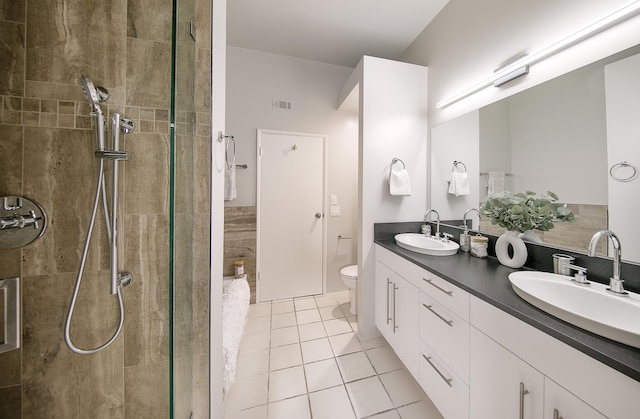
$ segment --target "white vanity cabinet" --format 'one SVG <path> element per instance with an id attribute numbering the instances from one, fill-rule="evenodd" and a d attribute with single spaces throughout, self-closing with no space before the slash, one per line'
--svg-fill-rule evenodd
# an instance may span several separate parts
<path id="1" fill-rule="evenodd" d="M 497 308 L 475 297 L 470 298 L 471 348 L 470 393 L 470 418 L 477 419 L 513 418 L 542 419 L 634 419 L 640 417 L 636 401 L 640 392 L 640 383 Z M 520 403 L 523 399 L 524 416 L 520 416 Z M 528 392 L 521 397 L 519 384 L 523 382 L 523 391 Z"/>
<path id="2" fill-rule="evenodd" d="M 471 328 L 470 345 L 471 360 L 470 385 L 470 419 L 538 419 L 542 417 L 544 394 L 544 378 L 541 373 L 529 365 L 475 328 Z"/>
<path id="3" fill-rule="evenodd" d="M 408 260 L 380 246 L 376 246 L 375 301 L 375 319 L 377 327 L 446 419 L 640 419 L 638 404 L 640 382 L 633 379 L 458 287 Z"/>
<path id="4" fill-rule="evenodd" d="M 543 419 L 606 419 L 606 417 L 549 378 L 545 377 L 545 388 L 544 399 L 545 403 Z"/>
<path id="5" fill-rule="evenodd" d="M 376 263 L 375 284 L 375 322 L 376 326 L 392 347 L 400 359 L 414 377 L 418 377 L 419 372 L 418 353 L 418 334 L 419 296 L 417 288 L 397 272 L 378 259 Z"/>

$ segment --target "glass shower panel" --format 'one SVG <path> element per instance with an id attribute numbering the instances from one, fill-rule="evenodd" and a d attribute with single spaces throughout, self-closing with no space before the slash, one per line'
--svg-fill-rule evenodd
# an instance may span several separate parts
<path id="1" fill-rule="evenodd" d="M 171 129 L 171 160 L 172 168 L 170 213 L 171 217 L 170 227 L 171 279 L 170 287 L 171 321 L 170 363 L 171 375 L 171 418 L 180 419 L 187 419 L 191 417 L 193 399 L 192 360 L 192 299 L 194 198 L 193 194 L 194 176 L 194 146 L 195 118 L 194 103 L 196 50 L 193 23 L 195 16 L 195 0 L 174 0 L 173 47 Z"/>

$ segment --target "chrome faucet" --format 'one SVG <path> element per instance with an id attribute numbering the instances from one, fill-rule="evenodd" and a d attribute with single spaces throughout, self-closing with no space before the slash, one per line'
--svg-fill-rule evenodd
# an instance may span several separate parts
<path id="1" fill-rule="evenodd" d="M 608 289 L 606 290 L 617 295 L 629 295 L 624 289 L 624 281 L 620 277 L 621 251 L 621 245 L 619 240 L 613 231 L 604 229 L 599 231 L 594 234 L 590 241 L 588 249 L 588 256 L 593 257 L 595 256 L 596 247 L 599 240 L 602 236 L 608 236 L 611 240 L 613 247 L 613 275 L 610 279 L 610 284 Z"/>
<path id="2" fill-rule="evenodd" d="M 430 209 L 425 212 L 425 213 L 423 217 L 423 221 L 426 225 L 429 216 L 432 212 L 436 214 L 437 218 L 436 225 L 436 232 L 434 237 L 436 238 L 440 238 L 440 217 L 438 212 L 434 209 Z"/>
<path id="3" fill-rule="evenodd" d="M 475 208 L 470 208 L 464 213 L 463 217 L 464 231 L 467 232 L 468 232 L 467 219 L 467 215 L 472 211 L 474 211 L 480 215 L 479 210 Z"/>

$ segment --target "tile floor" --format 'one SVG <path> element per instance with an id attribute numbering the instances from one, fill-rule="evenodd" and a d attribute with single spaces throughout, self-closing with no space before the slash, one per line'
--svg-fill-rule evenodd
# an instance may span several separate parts
<path id="1" fill-rule="evenodd" d="M 357 327 L 356 319 L 349 312 L 349 294 L 345 292 L 252 305 L 240 346 L 235 382 L 225 398 L 225 419 L 349 419 L 364 418 L 387 419 L 443 419 L 437 410 L 382 337 L 360 341 L 356 335 Z"/>

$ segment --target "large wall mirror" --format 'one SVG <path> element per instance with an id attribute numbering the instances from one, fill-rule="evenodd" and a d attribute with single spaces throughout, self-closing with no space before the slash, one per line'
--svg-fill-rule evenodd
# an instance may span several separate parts
<path id="1" fill-rule="evenodd" d="M 548 232 L 536 232 L 543 243 L 556 247 L 586 252 L 589 241 L 596 231 L 606 228 L 613 230 L 621 239 L 623 260 L 640 262 L 640 224 L 635 220 L 640 204 L 640 171 L 640 45 L 634 47 L 437 126 L 431 131 L 431 206 L 439 211 L 442 219 L 461 219 L 467 209 L 478 207 L 489 191 L 490 176 L 504 177 L 504 190 L 514 193 L 532 191 L 544 194 L 551 190 L 574 211 L 577 220 L 573 223 L 555 222 L 555 228 Z M 449 193 L 447 185 L 454 161 L 464 162 L 471 186 L 469 195 L 456 196 Z M 479 218 L 474 215 L 474 230 L 499 235 L 505 230 L 493 225 L 485 218 Z M 599 253 L 607 254 L 607 243 L 601 239 Z"/>

